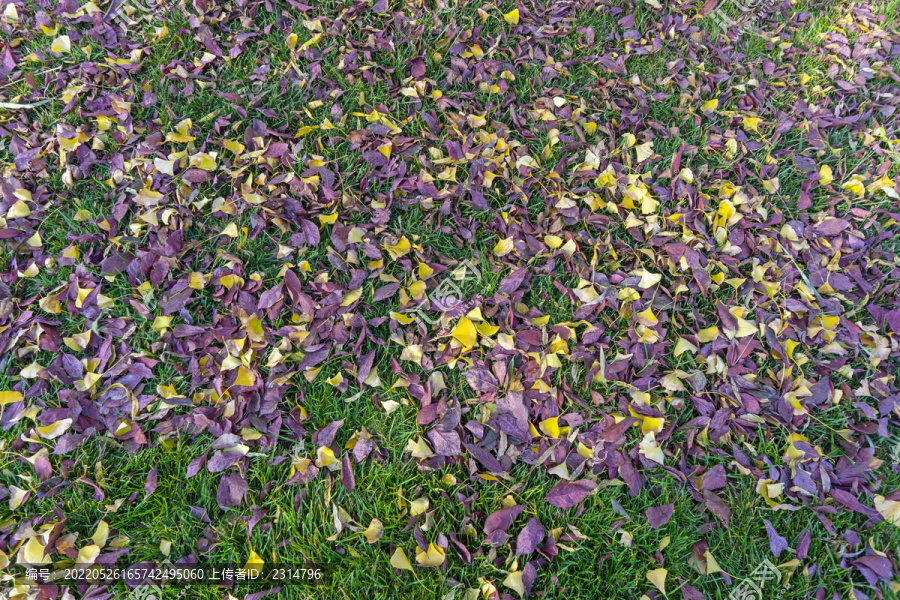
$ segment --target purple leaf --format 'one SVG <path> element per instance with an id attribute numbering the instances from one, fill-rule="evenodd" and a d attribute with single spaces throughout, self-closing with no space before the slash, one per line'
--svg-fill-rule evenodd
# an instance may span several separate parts
<path id="1" fill-rule="evenodd" d="M 650 526 L 654 529 L 658 529 L 668 523 L 674 512 L 674 502 L 656 507 L 651 507 L 646 510 L 646 517 Z"/>
<path id="2" fill-rule="evenodd" d="M 525 505 L 516 505 L 511 507 L 499 510 L 492 513 L 486 518 L 484 529 L 485 534 L 489 535 L 497 531 L 506 532 L 517 516 L 525 509 Z"/>
<path id="3" fill-rule="evenodd" d="M 235 472 L 222 477 L 219 484 L 216 497 L 217 503 L 221 508 L 232 508 L 241 504 L 249 489 L 248 483 L 241 474 Z"/>
<path id="4" fill-rule="evenodd" d="M 569 509 L 577 505 L 585 499 L 597 486 L 595 482 L 588 480 L 580 480 L 573 482 L 562 482 L 549 491 L 545 498 L 547 502 L 559 508 L 565 509 Z"/>
<path id="5" fill-rule="evenodd" d="M 778 534 L 769 520 L 763 519 L 766 529 L 769 541 L 770 548 L 773 554 L 776 558 L 780 556 L 781 553 L 789 548 L 788 542 L 785 538 Z"/>
<path id="6" fill-rule="evenodd" d="M 144 485 L 145 494 L 145 498 L 152 494 L 157 488 L 158 484 L 158 467 L 153 467 L 147 475 Z"/>
<path id="7" fill-rule="evenodd" d="M 516 553 L 527 555 L 533 553 L 538 547 L 545 537 L 545 530 L 542 524 L 535 518 L 531 518 L 522 530 L 519 535 L 516 542 Z"/>

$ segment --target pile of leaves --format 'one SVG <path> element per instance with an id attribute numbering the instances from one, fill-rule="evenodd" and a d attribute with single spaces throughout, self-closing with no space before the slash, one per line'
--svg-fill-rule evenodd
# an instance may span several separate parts
<path id="1" fill-rule="evenodd" d="M 641 495 L 651 474 L 664 474 L 683 485 L 715 526 L 729 527 L 728 485 L 747 478 L 773 510 L 806 511 L 849 545 L 842 562 L 879 596 L 897 572 L 897 556 L 832 528 L 830 516 L 852 510 L 870 527 L 885 520 L 900 526 L 900 492 L 884 486 L 890 439 L 900 422 L 899 188 L 895 182 L 900 35 L 865 4 L 845 4 L 837 28 L 804 37 L 823 7 L 772 2 L 721 27 L 715 3 L 522 2 L 507 6 L 375 0 L 321 8 L 293 0 L 192 1 L 136 21 L 96 3 L 3 0 L 0 235 L 4 250 L 0 343 L 7 386 L 0 394 L 2 429 L 13 433 L 5 450 L 32 468 L 26 484 L 2 487 L 11 515 L 0 523 L 1 566 L 64 560 L 108 565 L 128 558 L 129 546 L 107 544 L 108 529 L 76 543 L 64 511 L 32 508 L 72 485 L 88 485 L 102 502 L 103 487 L 69 457 L 83 444 L 100 442 L 136 454 L 177 438 L 214 440 L 184 474 L 220 473 L 216 501 L 223 510 L 254 503 L 267 492 L 247 483 L 250 461 L 273 455 L 287 486 L 333 477 L 350 493 L 372 465 L 397 453 L 437 478 L 454 468 L 464 505 L 472 489 L 509 480 L 517 464 L 545 471 L 558 481 L 544 500 L 577 516 L 586 498 L 612 483 Z M 414 570 L 487 555 L 508 573 L 504 581 L 463 582 L 487 597 L 500 597 L 504 586 L 523 596 L 576 532 L 549 531 L 514 501 L 488 515 L 472 515 L 480 540 L 465 542 L 451 530 L 427 538 L 428 500 L 409 509 L 418 548 L 384 546 L 394 568 Z M 405 448 L 385 448 L 372 430 L 341 431 L 342 420 L 317 429 L 303 403 L 318 378 L 347 398 L 392 413 L 397 393 L 414 409 L 417 429 Z M 792 548 L 799 566 L 811 540 L 786 540 L 766 521 L 773 554 Z M 701 541 L 693 553 L 701 574 L 718 570 L 713 557 Z M 62 587 L 18 585 L 17 592 L 63 598 Z M 671 504 L 645 515 L 654 529 L 670 521 Z M 661 563 L 647 578 L 663 595 L 667 572 Z M 615 26 L 604 30 L 584 22 L 600 13 Z M 334 506 L 337 525 L 354 527 L 349 513 Z M 382 536 L 375 520 L 363 531 L 373 544 Z M 156 490 L 156 470 L 146 475 L 146 495 Z M 684 598 L 704 597 L 681 581 Z M 102 587 L 91 598 L 113 597 Z"/>

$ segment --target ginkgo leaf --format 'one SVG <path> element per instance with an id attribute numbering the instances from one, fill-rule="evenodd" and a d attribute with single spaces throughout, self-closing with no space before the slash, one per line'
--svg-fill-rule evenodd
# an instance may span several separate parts
<path id="1" fill-rule="evenodd" d="M 475 343 L 477 335 L 477 331 L 474 325 L 470 319 L 466 317 L 462 317 L 457 324 L 451 333 L 451 336 L 461 344 L 465 350 L 467 350 L 473 347 Z"/>
<path id="2" fill-rule="evenodd" d="M 430 503 L 428 498 L 423 497 L 412 501 L 410 504 L 410 516 L 416 516 L 423 513 L 427 511 Z"/>
<path id="3" fill-rule="evenodd" d="M 432 541 L 424 552 L 420 547 L 416 547 L 416 555 L 417 561 L 420 565 L 432 567 L 439 567 L 444 563 L 446 556 L 445 550 L 433 542 Z"/>
<path id="4" fill-rule="evenodd" d="M 244 566 L 244 570 L 251 573 L 255 572 L 257 573 L 261 573 L 265 563 L 265 561 L 254 551 L 252 549 L 247 560 Z"/>
<path id="5" fill-rule="evenodd" d="M 27 490 L 19 488 L 14 485 L 9 485 L 9 492 L 10 494 L 8 503 L 10 510 L 16 510 L 22 505 L 27 498 L 29 494 Z"/>
<path id="6" fill-rule="evenodd" d="M 505 256 L 514 250 L 515 247 L 513 238 L 505 238 L 500 240 L 499 240 L 492 250 L 494 254 L 499 257 Z"/>
<path id="7" fill-rule="evenodd" d="M 885 519 L 888 522 L 899 527 L 900 527 L 900 501 L 886 500 L 885 496 L 877 495 L 874 499 L 874 504 L 875 510 L 879 512 Z"/>
<path id="8" fill-rule="evenodd" d="M 367 529 L 362 532 L 364 536 L 369 544 L 374 544 L 382 538 L 384 531 L 384 526 L 380 520 L 373 518 L 370 523 Z"/>
<path id="9" fill-rule="evenodd" d="M 550 437 L 555 438 L 553 439 L 559 438 L 560 430 L 557 417 L 553 417 L 545 420 L 540 423 L 540 430 Z"/>
<path id="10" fill-rule="evenodd" d="M 36 536 L 29 539 L 24 546 L 21 555 L 22 560 L 17 562 L 33 565 L 44 565 L 52 562 L 49 551 L 45 557 L 45 547 L 41 542 Z"/>
<path id="11" fill-rule="evenodd" d="M 105 520 L 101 520 L 98 524 L 94 534 L 91 539 L 98 547 L 102 548 L 105 546 L 110 530 L 109 524 Z"/>
<path id="12" fill-rule="evenodd" d="M 743 127 L 749 131 L 758 132 L 758 126 L 761 121 L 761 119 L 757 117 L 744 117 L 742 120 Z"/>
<path id="13" fill-rule="evenodd" d="M 648 159 L 653 155 L 653 141 L 648 141 L 646 143 L 634 146 L 634 148 L 636 155 L 636 162 L 639 163 L 643 162 Z"/>
<path id="14" fill-rule="evenodd" d="M 390 558 L 390 563 L 394 568 L 403 570 L 404 569 L 414 572 L 414 569 L 405 552 L 402 548 L 398 547 Z"/>
<path id="15" fill-rule="evenodd" d="M 391 245 L 386 245 L 385 249 L 394 260 L 396 260 L 409 252 L 413 248 L 405 235 L 395 244 Z"/>
<path id="16" fill-rule="evenodd" d="M 52 42 L 51 47 L 51 51 L 58 53 L 66 53 L 70 52 L 71 48 L 71 43 L 70 39 L 68 35 L 64 35 L 57 38 Z"/>
<path id="17" fill-rule="evenodd" d="M 519 11 L 517 8 L 507 13 L 503 14 L 503 16 L 506 22 L 511 25 L 517 25 L 519 22 Z"/>
<path id="18" fill-rule="evenodd" d="M 16 391 L 0 391 L 0 406 L 8 404 L 22 401 L 24 398 L 20 392 Z"/>
<path id="19" fill-rule="evenodd" d="M 646 573 L 647 579 L 666 596 L 665 583 L 668 572 L 666 568 L 659 568 Z"/>
<path id="20" fill-rule="evenodd" d="M 514 571 L 509 573 L 507 577 L 503 580 L 503 585 L 517 592 L 520 598 L 526 597 L 526 590 L 523 581 L 523 571 Z"/>

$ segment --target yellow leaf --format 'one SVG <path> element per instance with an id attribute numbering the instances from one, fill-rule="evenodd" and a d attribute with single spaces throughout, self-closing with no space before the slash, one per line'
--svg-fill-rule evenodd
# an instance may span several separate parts
<path id="1" fill-rule="evenodd" d="M 649 141 L 645 143 L 638 145 L 634 147 L 637 162 L 640 163 L 650 158 L 653 154 L 653 141 Z"/>
<path id="2" fill-rule="evenodd" d="M 403 569 L 415 572 L 403 549 L 398 547 L 395 551 L 390 560 L 391 566 L 397 569 Z"/>
<path id="3" fill-rule="evenodd" d="M 643 289 L 647 289 L 655 285 L 661 281 L 662 275 L 658 273 L 653 273 L 649 271 L 644 270 L 640 281 L 638 284 L 639 287 Z"/>
<path id="4" fill-rule="evenodd" d="M 426 551 L 422 551 L 417 545 L 416 554 L 417 562 L 424 566 L 438 567 L 444 563 L 445 559 L 445 550 L 433 542 L 431 542 Z"/>
<path id="5" fill-rule="evenodd" d="M 30 209 L 25 202 L 19 200 L 10 207 L 7 213 L 7 218 L 9 219 L 26 218 L 30 213 Z"/>
<path id="6" fill-rule="evenodd" d="M 329 468 L 330 470 L 334 470 L 340 465 L 340 461 L 335 456 L 333 451 L 329 448 L 325 446 L 318 447 L 317 453 L 316 466 Z"/>
<path id="7" fill-rule="evenodd" d="M 719 103 L 718 99 L 713 99 L 706 102 L 702 105 L 701 110 L 705 112 L 715 112 L 717 108 Z"/>
<path id="8" fill-rule="evenodd" d="M 717 561 L 708 549 L 703 556 L 706 560 L 707 564 L 706 574 L 709 575 L 718 572 L 723 572 Z"/>
<path id="9" fill-rule="evenodd" d="M 245 148 L 245 146 L 239 142 L 230 140 L 225 140 L 223 143 L 224 148 L 236 155 L 240 154 Z"/>
<path id="10" fill-rule="evenodd" d="M 298 41 L 298 37 L 296 33 L 291 33 L 286 37 L 286 42 L 289 49 L 293 51 L 297 46 Z"/>
<path id="11" fill-rule="evenodd" d="M 684 353 L 689 351 L 693 353 L 697 353 L 699 349 L 690 342 L 684 338 L 679 338 L 674 349 L 674 355 L 677 357 Z"/>
<path id="12" fill-rule="evenodd" d="M 503 16 L 507 23 L 511 25 L 517 25 L 519 22 L 519 12 L 517 8 L 509 12 L 504 14 Z"/>
<path id="13" fill-rule="evenodd" d="M 651 432 L 656 433 L 660 433 L 665 425 L 665 419 L 661 417 L 657 418 L 653 417 L 642 417 L 641 424 L 642 433 L 646 434 Z"/>
<path id="14" fill-rule="evenodd" d="M 646 574 L 647 579 L 665 595 L 666 595 L 665 588 L 665 583 L 668 571 L 664 568 L 661 568 L 651 571 Z"/>
<path id="15" fill-rule="evenodd" d="M 850 191 L 856 194 L 860 198 L 864 196 L 866 191 L 865 185 L 863 184 L 858 175 L 854 175 L 851 179 L 844 183 L 843 183 L 841 187 Z"/>
<path id="16" fill-rule="evenodd" d="M 652 311 L 652 307 L 648 307 L 646 310 L 639 312 L 635 314 L 639 323 L 647 327 L 652 327 L 658 324 L 658 319 Z"/>
<path id="17" fill-rule="evenodd" d="M 36 427 L 36 431 L 41 438 L 48 439 L 53 439 L 65 433 L 71 425 L 73 421 L 71 418 L 66 418 L 55 422 L 49 425 Z"/>
<path id="18" fill-rule="evenodd" d="M 174 316 L 157 316 L 154 321 L 151 327 L 154 331 L 161 332 L 169 328 Z"/>
<path id="19" fill-rule="evenodd" d="M 94 534 L 92 537 L 92 541 L 99 547 L 102 548 L 106 543 L 107 538 L 110 530 L 109 525 L 105 520 L 101 520 L 98 525 Z"/>
<path id="20" fill-rule="evenodd" d="M 22 401 L 24 399 L 22 393 L 15 391 L 0 391 L 0 406 L 8 404 Z"/>
<path id="21" fill-rule="evenodd" d="M 505 256 L 511 252 L 514 248 L 514 241 L 511 237 L 499 240 L 493 249 L 493 253 L 499 257 Z"/>
<path id="22" fill-rule="evenodd" d="M 360 297 L 362 295 L 363 289 L 362 287 L 347 293 L 344 297 L 341 303 L 341 307 L 346 307 L 351 305 L 357 301 Z"/>
<path id="23" fill-rule="evenodd" d="M 51 563 L 51 559 L 48 552 L 48 556 L 44 556 L 45 548 L 38 537 L 31 537 L 25 545 L 21 556 L 24 560 L 23 563 L 31 565 L 42 565 Z"/>
<path id="24" fill-rule="evenodd" d="M 197 138 L 188 134 L 188 133 L 192 125 L 191 119 L 184 119 L 175 126 L 175 132 L 168 133 L 166 136 L 167 141 L 183 143 L 191 142 Z"/>
<path id="25" fill-rule="evenodd" d="M 466 317 L 462 317 L 459 321 L 457 325 L 451 333 L 451 336 L 455 339 L 467 350 L 473 347 L 476 341 L 477 331 L 471 320 Z"/>
<path id="26" fill-rule="evenodd" d="M 92 565 L 100 553 L 100 549 L 96 544 L 91 544 L 80 549 L 77 554 L 77 558 L 75 559 L 75 563 L 81 565 Z"/>
<path id="27" fill-rule="evenodd" d="M 698 333 L 698 338 L 700 342 L 709 342 L 718 338 L 719 332 L 718 328 L 715 326 L 713 326 L 708 328 L 699 330 Z"/>
<path id="28" fill-rule="evenodd" d="M 388 314 L 395 320 L 402 324 L 408 324 L 414 322 L 416 319 L 401 313 L 392 311 Z"/>
<path id="29" fill-rule="evenodd" d="M 251 386 L 255 383 L 256 377 L 254 373 L 250 370 L 245 367 L 241 366 L 238 370 L 238 374 L 233 385 L 236 386 Z"/>
<path id="30" fill-rule="evenodd" d="M 409 252 L 412 247 L 405 235 L 394 245 L 386 245 L 384 248 L 395 261 Z"/>
<path id="31" fill-rule="evenodd" d="M 516 591 L 520 598 L 525 597 L 525 587 L 522 579 L 523 571 L 514 571 L 509 573 L 503 582 L 505 586 Z"/>
<path id="32" fill-rule="evenodd" d="M 647 433 L 639 445 L 639 452 L 647 458 L 660 464 L 664 464 L 665 456 L 655 439 L 655 435 L 652 433 Z"/>
<path id="33" fill-rule="evenodd" d="M 370 523 L 367 529 L 363 531 L 363 534 L 369 544 L 373 544 L 380 540 L 383 535 L 384 529 L 382 522 L 380 520 L 373 518 Z"/>
<path id="34" fill-rule="evenodd" d="M 757 117 L 743 117 L 743 124 L 744 128 L 751 131 L 758 132 L 758 126 L 761 121 L 761 119 Z"/>
<path id="35" fill-rule="evenodd" d="M 245 571 L 258 573 L 261 572 L 265 564 L 263 559 L 256 552 L 251 550 L 250 554 L 244 568 Z"/>
<path id="36" fill-rule="evenodd" d="M 429 499 L 425 497 L 422 497 L 415 500 L 410 503 L 410 515 L 414 517 L 427 511 L 430 505 Z"/>
<path id="37" fill-rule="evenodd" d="M 878 495 L 874 497 L 874 508 L 884 517 L 886 521 L 896 526 L 900 527 L 900 501 L 894 501 L 886 500 L 884 496 Z"/>
<path id="38" fill-rule="evenodd" d="M 559 438 L 560 433 L 560 429 L 558 423 L 558 417 L 553 417 L 545 420 L 541 422 L 539 426 L 541 430 L 547 435 L 555 439 Z"/>
<path id="39" fill-rule="evenodd" d="M 228 274 L 220 277 L 220 282 L 222 286 L 229 290 L 236 285 L 239 289 L 243 285 L 244 281 L 242 277 L 232 274 Z"/>
<path id="40" fill-rule="evenodd" d="M 70 52 L 71 48 L 71 43 L 70 39 L 68 35 L 64 35 L 59 37 L 53 41 L 51 47 L 51 51 L 58 53 L 66 53 Z"/>
<path id="41" fill-rule="evenodd" d="M 300 47 L 300 52 L 310 47 L 317 45 L 320 41 L 322 37 L 323 33 L 318 33 L 313 36 Z"/>
<path id="42" fill-rule="evenodd" d="M 25 500 L 28 495 L 27 490 L 19 488 L 14 485 L 10 485 L 9 490 L 10 494 L 9 503 L 10 510 L 16 510 Z"/>
<path id="43" fill-rule="evenodd" d="M 553 235 L 546 235 L 543 240 L 546 245 L 550 248 L 555 250 L 561 246 L 563 242 L 561 238 L 557 236 Z"/>
<path id="44" fill-rule="evenodd" d="M 205 171 L 214 171 L 216 168 L 216 158 L 214 155 L 207 153 L 198 153 L 190 157 L 190 165 Z"/>

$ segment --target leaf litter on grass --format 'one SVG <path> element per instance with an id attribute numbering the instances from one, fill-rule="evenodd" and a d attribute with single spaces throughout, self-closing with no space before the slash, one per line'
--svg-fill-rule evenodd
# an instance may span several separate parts
<path id="1" fill-rule="evenodd" d="M 0 529 L 1 565 L 116 564 L 141 542 L 108 525 L 87 541 L 68 531 L 64 508 L 38 510 L 37 503 L 77 486 L 116 509 L 155 494 L 158 470 L 144 473 L 144 494 L 107 499 L 103 480 L 69 459 L 83 444 L 99 441 L 132 454 L 186 438 L 208 446 L 184 471 L 217 476 L 216 504 L 225 511 L 252 505 L 252 527 L 275 516 L 259 507 L 270 488 L 253 488 L 248 471 L 267 456 L 288 487 L 332 477 L 350 494 L 372 466 L 399 452 L 422 472 L 452 472 L 467 522 L 435 529 L 428 497 L 408 502 L 415 547 L 403 548 L 384 536 L 384 524 L 331 503 L 336 540 L 351 531 L 382 547 L 397 573 L 487 558 L 503 576 L 462 583 L 477 595 L 531 594 L 561 549 L 586 540 L 576 529 L 549 529 L 510 493 L 490 515 L 470 511 L 481 486 L 510 485 L 513 466 L 528 464 L 558 479 L 543 500 L 577 520 L 589 497 L 614 484 L 638 497 L 656 474 L 676 480 L 708 515 L 705 529 L 730 526 L 729 486 L 748 479 L 765 507 L 811 514 L 839 544 L 857 599 L 897 588 L 895 548 L 876 547 L 860 532 L 833 528 L 834 515 L 856 512 L 864 529 L 900 523 L 900 491 L 886 487 L 888 447 L 900 417 L 900 387 L 895 376 L 900 332 L 896 158 L 899 37 L 892 21 L 863 3 L 849 3 L 814 41 L 802 37 L 827 6 L 771 2 L 752 15 L 752 32 L 737 21 L 711 18 L 730 7 L 707 3 L 521 2 L 514 4 L 353 2 L 317 7 L 294 1 L 191 2 L 137 22 L 92 3 L 3 3 L 2 225 L 5 295 L 0 334 L 7 389 L 0 392 L 7 453 L 24 465 L 2 489 L 10 510 Z M 378 432 L 320 419 L 306 408 L 317 384 L 385 412 L 412 405 L 417 429 L 403 448 L 386 447 Z M 772 555 L 796 554 L 776 568 L 798 578 L 814 576 L 818 567 L 805 561 L 810 537 L 788 540 L 764 519 Z M 674 593 L 661 548 L 646 576 L 648 597 Z M 701 538 L 690 562 L 702 575 L 724 573 Z M 64 598 L 61 588 L 19 581 L 9 592 Z M 675 510 L 670 503 L 645 511 L 651 528 L 665 527 Z M 178 561 L 197 562 L 210 549 L 206 538 Z M 630 546 L 622 519 L 611 530 Z M 684 598 L 703 595 L 679 579 Z M 630 67 L 657 58 L 656 71 Z M 112 597 L 103 586 L 89 597 Z"/>

